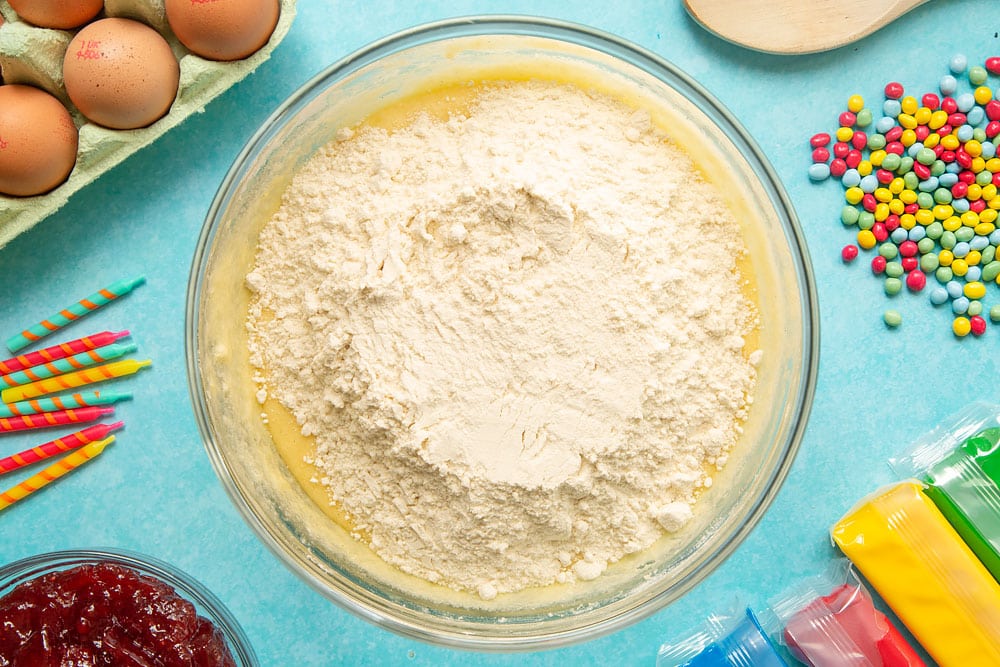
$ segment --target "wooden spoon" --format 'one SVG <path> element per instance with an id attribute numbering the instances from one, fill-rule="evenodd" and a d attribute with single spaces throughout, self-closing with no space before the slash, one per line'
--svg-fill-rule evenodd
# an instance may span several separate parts
<path id="1" fill-rule="evenodd" d="M 727 40 L 759 51 L 781 54 L 801 54 L 830 50 L 850 43 L 868 35 L 925 2 L 927 0 L 684 0 L 688 12 L 708 30 Z"/>

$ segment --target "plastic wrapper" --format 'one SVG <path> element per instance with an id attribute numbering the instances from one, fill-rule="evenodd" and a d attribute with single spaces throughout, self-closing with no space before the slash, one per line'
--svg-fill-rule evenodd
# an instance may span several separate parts
<path id="1" fill-rule="evenodd" d="M 925 663 L 889 619 L 875 607 L 871 595 L 862 583 L 848 561 L 840 559 L 825 574 L 803 581 L 771 602 L 771 608 L 781 629 L 780 639 L 796 659 L 811 667 L 926 667 Z"/>
<path id="2" fill-rule="evenodd" d="M 915 442 L 907 452 L 889 463 L 900 477 L 919 479 L 925 486 L 924 491 L 996 580 L 1000 581 L 1000 404 L 974 403 L 958 414 L 953 419 Z"/>
<path id="3" fill-rule="evenodd" d="M 832 527 L 832 538 L 935 661 L 943 667 L 968 667 L 972 665 L 1000 665 L 1000 586 L 923 491 L 923 484 L 910 479 L 882 489 L 864 499 Z"/>
<path id="4" fill-rule="evenodd" d="M 657 659 L 657 667 L 787 667 L 787 663 L 782 658 L 752 610 L 748 607 L 743 611 L 721 616 L 710 616 L 700 629 L 687 636 L 661 646 Z"/>

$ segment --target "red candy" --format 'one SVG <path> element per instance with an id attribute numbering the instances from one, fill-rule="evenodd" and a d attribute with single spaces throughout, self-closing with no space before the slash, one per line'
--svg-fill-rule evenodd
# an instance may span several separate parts
<path id="1" fill-rule="evenodd" d="M 957 102 L 954 98 L 950 97 L 944 97 L 941 102 L 941 109 L 950 115 L 958 111 L 958 107 Z"/>
<path id="2" fill-rule="evenodd" d="M 984 109 L 987 117 L 990 121 L 1000 120 L 1000 101 L 993 99 L 986 104 Z"/>
<path id="3" fill-rule="evenodd" d="M 845 111 L 840 114 L 838 121 L 841 127 L 853 127 L 855 124 L 857 119 L 856 114 L 850 111 Z"/>
<path id="4" fill-rule="evenodd" d="M 932 111 L 936 110 L 940 104 L 940 98 L 936 94 L 932 93 L 928 93 L 922 96 L 922 104 L 926 107 Z"/>
<path id="5" fill-rule="evenodd" d="M 884 150 L 888 153 L 894 153 L 892 154 L 902 155 L 905 151 L 905 147 L 898 141 L 890 141 L 886 146 Z"/>
<path id="6" fill-rule="evenodd" d="M 914 130 L 917 141 L 923 142 L 930 134 L 930 128 L 925 125 L 918 125 Z"/>
<path id="7" fill-rule="evenodd" d="M 909 272 L 906 278 L 906 284 L 909 290 L 915 292 L 921 291 L 926 285 L 926 276 L 923 272 L 914 269 Z"/>
<path id="8" fill-rule="evenodd" d="M 965 114 L 960 112 L 953 112 L 948 117 L 948 124 L 954 127 L 959 127 L 965 124 L 967 119 Z"/>
<path id="9" fill-rule="evenodd" d="M 894 142 L 899 140 L 902 135 L 903 128 L 897 125 L 892 128 L 884 135 L 887 142 Z"/>
<path id="10" fill-rule="evenodd" d="M 859 253 L 857 246 L 850 244 L 843 247 L 841 251 L 841 256 L 843 261 L 847 263 L 851 262 L 856 259 Z"/>
<path id="11" fill-rule="evenodd" d="M 834 144 L 833 151 L 833 155 L 837 158 L 845 159 L 851 149 L 849 144 L 845 142 L 838 142 Z"/>
<path id="12" fill-rule="evenodd" d="M 889 232 L 883 222 L 875 222 L 872 227 L 871 231 L 877 241 L 881 243 L 886 241 L 889 236 Z"/>
<path id="13" fill-rule="evenodd" d="M 956 162 L 965 169 L 967 170 L 972 167 L 972 162 L 973 158 L 966 152 L 961 147 L 956 150 Z"/>
<path id="14" fill-rule="evenodd" d="M 884 91 L 885 97 L 889 99 L 898 99 L 902 97 L 904 89 L 901 83 L 895 82 L 891 82 L 886 84 Z"/>
<path id="15" fill-rule="evenodd" d="M 992 184 L 998 188 L 999 190 L 1000 188 L 1000 172 L 998 172 L 993 174 L 992 180 Z"/>
<path id="16" fill-rule="evenodd" d="M 960 181 L 965 183 L 969 185 L 975 183 L 976 179 L 975 173 L 971 171 L 966 169 L 959 173 L 958 177 Z"/>
<path id="17" fill-rule="evenodd" d="M 954 198 L 963 198 L 966 196 L 968 189 L 968 184 L 963 181 L 958 181 L 951 189 L 951 193 Z"/>
<path id="18" fill-rule="evenodd" d="M 851 142 L 854 148 L 860 150 L 864 149 L 867 145 L 868 140 L 866 134 L 860 131 L 856 131 L 852 137 Z"/>
<path id="19" fill-rule="evenodd" d="M 915 215 L 920 209 L 920 205 L 915 202 L 914 203 L 905 205 L 904 209 L 904 213 Z"/>
<path id="20" fill-rule="evenodd" d="M 813 150 L 812 157 L 813 161 L 817 163 L 825 163 L 829 160 L 830 156 L 829 150 L 823 147 L 818 147 Z"/>
<path id="21" fill-rule="evenodd" d="M 825 147 L 830 143 L 831 139 L 831 135 L 827 133 L 816 133 L 810 140 L 810 144 L 812 148 Z"/>
<path id="22" fill-rule="evenodd" d="M 934 153 L 936 157 L 940 158 L 941 155 L 945 152 L 945 148 L 940 143 L 931 149 Z"/>
<path id="23" fill-rule="evenodd" d="M 886 269 L 887 261 L 885 257 L 880 255 L 876 255 L 871 261 L 871 269 L 874 274 L 878 275 L 884 273 L 885 269 Z"/>
<path id="24" fill-rule="evenodd" d="M 987 137 L 992 139 L 1000 133 L 1000 121 L 992 121 L 987 124 L 985 129 L 985 133 Z"/>
<path id="25" fill-rule="evenodd" d="M 848 167 L 845 161 L 840 158 L 835 158 L 829 165 L 831 175 L 838 178 L 844 175 Z"/>
<path id="26" fill-rule="evenodd" d="M 978 199 L 969 203 L 970 211 L 978 214 L 985 210 L 987 205 L 986 201 L 982 199 Z"/>
<path id="27" fill-rule="evenodd" d="M 918 268 L 918 259 L 915 257 L 903 257 L 900 262 L 904 271 L 908 273 L 914 271 Z"/>
<path id="28" fill-rule="evenodd" d="M 904 257 L 912 257 L 916 255 L 918 251 L 918 247 L 916 243 L 910 240 L 906 240 L 899 244 L 899 250 L 900 254 Z"/>
<path id="29" fill-rule="evenodd" d="M 1000 75 L 1000 57 L 995 57 L 986 58 L 985 64 L 985 68 L 988 72 L 996 75 Z"/>
<path id="30" fill-rule="evenodd" d="M 894 214 L 890 214 L 883 223 L 887 231 L 890 233 L 896 229 L 900 227 L 900 220 L 898 215 Z"/>
<path id="31" fill-rule="evenodd" d="M 873 194 L 869 193 L 863 194 L 862 202 L 863 208 L 867 211 L 874 212 L 877 205 L 877 201 Z"/>
<path id="32" fill-rule="evenodd" d="M 862 159 L 862 154 L 860 150 L 854 149 L 850 150 L 844 159 L 848 167 L 852 168 L 856 168 L 860 163 Z"/>
<path id="33" fill-rule="evenodd" d="M 923 164 L 917 162 L 913 164 L 913 172 L 922 180 L 928 179 L 931 175 L 930 168 Z"/>
<path id="34" fill-rule="evenodd" d="M 884 184 L 888 184 L 892 182 L 895 178 L 895 174 L 891 171 L 884 169 L 878 169 L 876 172 L 876 177 L 879 183 Z"/>
<path id="35" fill-rule="evenodd" d="M 969 318 L 971 331 L 974 335 L 979 336 L 986 332 L 987 325 L 985 319 L 978 315 Z"/>
<path id="36" fill-rule="evenodd" d="M 938 157 L 945 163 L 950 163 L 955 161 L 956 155 L 954 151 L 948 150 L 943 150 Z"/>

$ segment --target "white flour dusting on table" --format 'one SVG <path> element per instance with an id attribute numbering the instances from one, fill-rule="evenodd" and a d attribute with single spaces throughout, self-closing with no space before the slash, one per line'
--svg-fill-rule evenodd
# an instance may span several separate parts
<path id="1" fill-rule="evenodd" d="M 694 515 L 696 493 L 709 485 L 737 438 L 755 386 L 754 352 L 743 340 L 756 327 L 756 311 L 736 266 L 745 251 L 737 222 L 683 152 L 666 142 L 644 113 L 574 87 L 536 82 L 486 86 L 467 112 L 444 122 L 424 115 L 394 132 L 371 128 L 343 130 L 297 174 L 279 209 L 262 231 L 256 262 L 246 281 L 254 296 L 247 321 L 260 398 L 275 397 L 315 441 L 316 478 L 378 555 L 403 571 L 487 599 L 526 587 L 594 578 L 624 556 L 647 548 L 667 531 L 677 531 Z"/>

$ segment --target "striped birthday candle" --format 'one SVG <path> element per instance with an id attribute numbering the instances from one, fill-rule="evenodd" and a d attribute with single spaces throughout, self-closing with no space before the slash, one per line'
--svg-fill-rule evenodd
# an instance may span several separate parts
<path id="1" fill-rule="evenodd" d="M 98 456 L 105 448 L 115 440 L 115 436 L 111 435 L 105 439 L 87 444 L 55 462 L 36 474 L 7 490 L 0 493 L 0 511 L 17 502 Z"/>
<path id="2" fill-rule="evenodd" d="M 130 332 L 126 330 L 118 332 L 105 331 L 69 341 L 0 361 L 0 374 L 8 374 L 98 348 L 111 344 L 122 338 L 129 336 Z"/>
<path id="3" fill-rule="evenodd" d="M 114 412 L 114 408 L 108 407 L 85 407 L 78 409 L 64 410 L 7 418 L 0 418 L 0 434 L 26 430 L 54 427 L 77 423 L 84 423 L 97 420 Z"/>
<path id="4" fill-rule="evenodd" d="M 137 345 L 133 343 L 115 343 L 68 357 L 0 376 L 0 386 L 15 386 L 32 382 L 102 363 L 108 362 L 137 350 Z"/>
<path id="5" fill-rule="evenodd" d="M 127 359 L 48 378 L 23 385 L 7 388 L 0 391 L 0 402 L 11 403 L 41 396 L 136 373 L 143 368 L 152 364 L 151 360 L 138 361 L 133 359 Z"/>
<path id="6" fill-rule="evenodd" d="M 132 393 L 126 392 L 87 391 L 66 395 L 46 397 L 26 400 L 8 404 L 0 402 L 0 418 L 20 416 L 62 410 L 75 409 L 90 406 L 108 405 L 132 398 Z"/>
<path id="7" fill-rule="evenodd" d="M 4 458 L 0 459 L 0 475 L 10 472 L 85 445 L 105 438 L 110 433 L 123 427 L 124 422 L 117 422 L 112 424 L 97 424 L 71 434 L 39 445 Z"/>
<path id="8" fill-rule="evenodd" d="M 6 343 L 9 350 L 14 353 L 33 343 L 109 303 L 127 294 L 145 282 L 145 277 L 141 276 L 136 278 L 119 280 L 96 292 L 61 310 L 38 323 L 9 338 Z"/>

